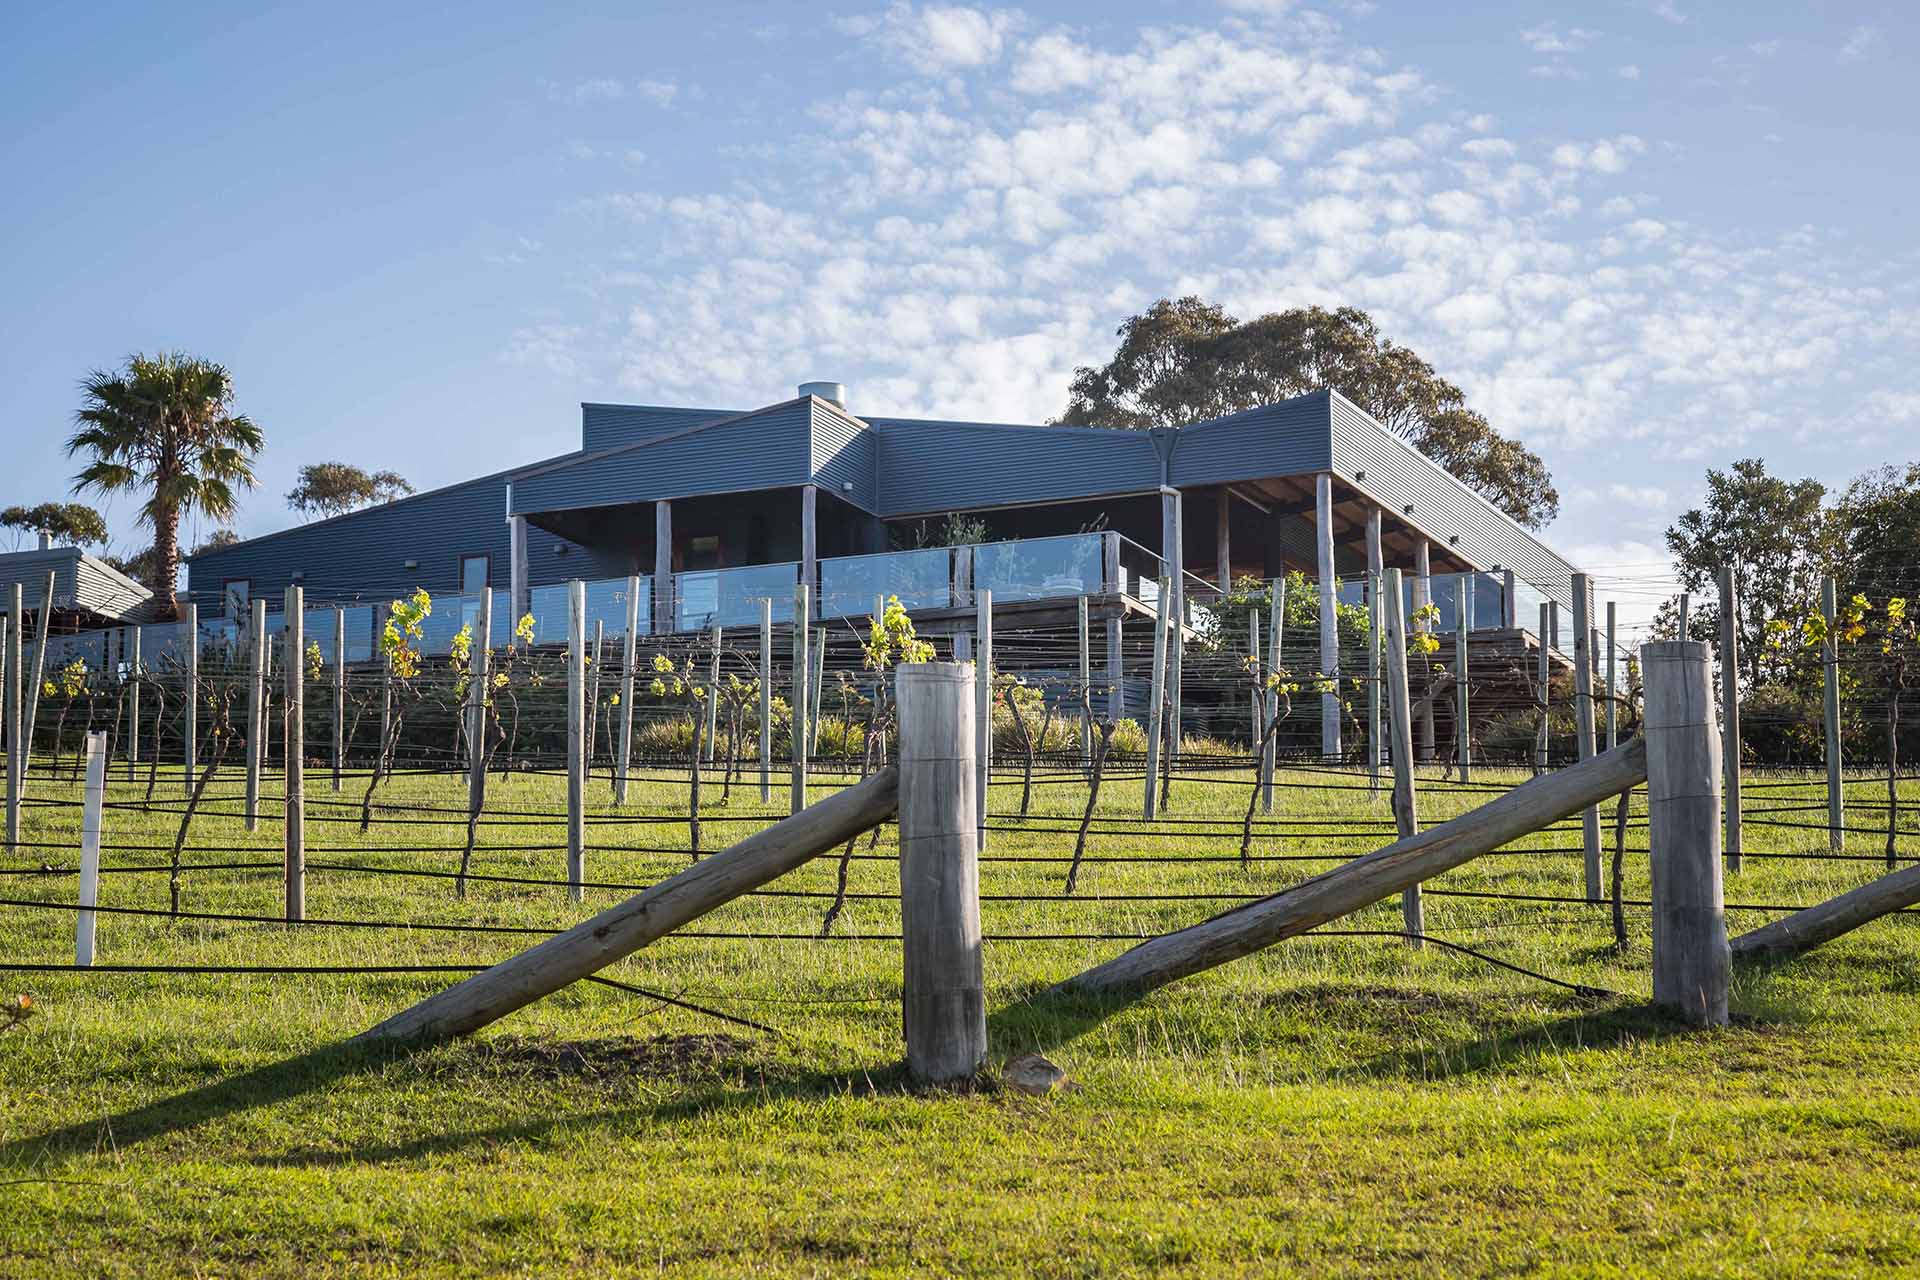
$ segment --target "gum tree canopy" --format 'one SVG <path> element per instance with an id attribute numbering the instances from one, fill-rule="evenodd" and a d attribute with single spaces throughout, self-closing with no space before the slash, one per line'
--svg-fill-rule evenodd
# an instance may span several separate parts
<path id="1" fill-rule="evenodd" d="M 335 516 L 367 506 L 387 502 L 416 492 L 410 483 L 394 471 L 368 472 L 352 464 L 333 461 L 301 466 L 297 486 L 286 495 L 290 508 L 310 517 Z"/>
<path id="2" fill-rule="evenodd" d="M 1213 303 L 1191 296 L 1174 301 L 1163 299 L 1119 326 L 1120 345 L 1108 365 L 1077 369 L 1061 424 L 1143 428 L 1189 424 L 1331 386 L 1525 526 L 1539 528 L 1557 515 L 1560 499 L 1542 458 L 1494 429 L 1484 416 L 1466 406 L 1464 394 L 1416 353 L 1385 338 L 1368 314 L 1355 308 L 1297 308 L 1241 322 Z"/>

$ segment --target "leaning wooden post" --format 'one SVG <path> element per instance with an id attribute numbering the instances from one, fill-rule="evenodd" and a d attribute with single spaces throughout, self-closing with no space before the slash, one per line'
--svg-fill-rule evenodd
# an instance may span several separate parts
<path id="1" fill-rule="evenodd" d="M 987 818 L 992 756 L 992 708 L 994 673 L 992 594 L 991 589 L 981 588 L 976 591 L 977 623 L 977 678 L 975 682 L 975 755 L 977 775 L 975 801 L 977 817 L 977 848 L 983 852 L 987 846 Z"/>
<path id="2" fill-rule="evenodd" d="M 617 805 L 626 805 L 632 740 L 637 654 L 639 576 L 631 574 L 627 581 L 625 629 L 624 635 L 618 748 L 614 771 L 614 798 Z"/>
<path id="3" fill-rule="evenodd" d="M 286 588 L 283 639 L 286 704 L 284 715 L 284 899 L 286 921 L 297 922 L 304 919 L 304 678 L 305 664 L 303 659 L 304 589 L 297 584 Z"/>
<path id="4" fill-rule="evenodd" d="M 1414 786 L 1413 721 L 1407 671 L 1408 643 L 1405 602 L 1399 569 L 1387 569 L 1384 573 L 1385 630 L 1388 650 L 1385 674 L 1391 724 L 1391 760 L 1393 775 L 1391 804 L 1399 839 L 1406 839 L 1418 834 L 1417 800 Z M 1424 913 L 1420 886 L 1416 883 L 1402 890 L 1403 925 L 1417 947 L 1424 932 Z"/>
<path id="5" fill-rule="evenodd" d="M 346 640 L 345 609 L 337 605 L 333 611 L 333 645 L 331 787 L 334 792 L 341 791 L 345 752 L 345 704 Z"/>
<path id="6" fill-rule="evenodd" d="M 570 901 L 583 901 L 585 872 L 584 816 L 584 793 L 587 744 L 585 738 L 585 621 L 586 609 L 584 580 L 575 579 L 568 582 L 569 619 L 567 663 L 567 860 Z"/>
<path id="7" fill-rule="evenodd" d="M 1576 572 L 1572 577 L 1574 648 L 1576 758 L 1582 762 L 1594 755 L 1593 660 L 1591 649 L 1591 587 L 1588 575 Z M 1600 821 L 1598 807 L 1589 807 L 1581 816 L 1587 901 L 1598 904 L 1603 898 Z"/>
<path id="8" fill-rule="evenodd" d="M 470 650 L 467 715 L 469 782 L 468 806 L 470 818 L 476 820 L 484 808 L 487 754 L 485 748 L 490 690 L 490 652 L 492 591 L 480 592 L 475 632 Z"/>
<path id="9" fill-rule="evenodd" d="M 1834 631 L 1837 608 L 1837 589 L 1834 577 L 1824 576 L 1821 585 L 1821 611 L 1826 624 L 1822 650 L 1824 678 L 1823 716 L 1824 720 L 1830 850 L 1837 853 L 1843 851 L 1845 840 L 1844 824 L 1845 820 L 1842 772 L 1842 745 L 1840 733 L 1840 699 L 1838 659 Z"/>
<path id="10" fill-rule="evenodd" d="M 56 576 L 54 571 L 49 571 L 40 607 L 37 613 L 33 666 L 26 693 L 25 722 L 21 731 L 22 740 L 20 762 L 21 777 L 23 785 L 30 767 L 31 751 L 37 723 L 37 708 L 45 678 L 45 661 Z"/>
<path id="11" fill-rule="evenodd" d="M 793 609 L 790 732 L 791 779 L 790 812 L 796 814 L 806 807 L 808 764 L 807 749 L 809 646 L 809 590 L 806 583 L 796 584 Z"/>
<path id="12" fill-rule="evenodd" d="M 21 583 L 11 583 L 9 622 L 6 633 L 5 691 L 6 783 L 6 842 L 10 853 L 17 850 L 20 834 L 21 794 L 24 782 L 23 765 L 24 754 L 21 740 L 22 716 L 22 667 L 23 596 Z"/>
<path id="13" fill-rule="evenodd" d="M 1472 740 L 1470 726 L 1469 636 L 1473 613 L 1474 574 L 1462 573 L 1457 576 L 1455 596 L 1456 623 L 1454 648 L 1455 668 L 1456 759 L 1458 780 L 1463 784 L 1471 781 Z"/>
<path id="14" fill-rule="evenodd" d="M 100 850 L 107 760 L 105 733 L 96 732 L 87 734 L 85 749 L 85 786 L 79 872 L 78 905 L 80 909 L 76 916 L 76 965 L 90 967 L 95 959 L 95 913 L 93 909 L 97 904 L 100 867 Z"/>
<path id="15" fill-rule="evenodd" d="M 1741 766 L 1742 760 L 1739 697 L 1738 595 L 1733 565 L 1726 565 L 1719 570 L 1721 701 L 1723 719 L 1722 744 L 1725 807 L 1724 849 L 1728 870 L 1738 872 L 1742 867 L 1741 800 Z"/>
<path id="16" fill-rule="evenodd" d="M 902 665 L 896 683 L 899 712 L 899 865 L 903 946 L 903 1023 L 910 1074 L 924 1083 L 943 1083 L 970 1078 L 983 1063 L 987 1052 L 975 816 L 979 756 L 972 703 L 979 684 L 990 680 L 989 667 L 976 670 L 961 662 Z"/>
<path id="17" fill-rule="evenodd" d="M 760 797 L 763 804 L 771 803 L 772 788 L 771 771 L 772 720 L 771 713 L 772 685 L 772 597 L 760 599 L 759 658 L 759 684 L 758 695 L 759 717 L 759 753 Z"/>
<path id="18" fill-rule="evenodd" d="M 142 670 L 141 639 L 143 629 L 137 625 L 131 628 L 127 678 L 129 682 L 128 698 L 130 727 L 126 739 L 126 760 L 128 782 L 135 782 L 137 774 Z"/>
<path id="19" fill-rule="evenodd" d="M 707 762 L 711 765 L 717 758 L 718 718 L 723 628 L 717 623 L 711 627 L 708 678 L 707 719 L 705 735 L 705 754 Z"/>
<path id="20" fill-rule="evenodd" d="M 1724 921 L 1721 852 L 1720 741 L 1716 731 L 1708 645 L 1687 641 L 1649 643 L 1641 649 L 1647 747 L 1654 1002 L 1699 1026 L 1727 1023 L 1731 959 Z"/>
<path id="21" fill-rule="evenodd" d="M 1146 747 L 1143 819 L 1151 821 L 1156 816 L 1158 789 L 1158 771 L 1163 723 L 1163 706 L 1165 693 L 1166 635 L 1164 616 L 1167 608 L 1168 586 L 1166 576 L 1161 576 L 1154 608 L 1154 639 Z"/>
<path id="22" fill-rule="evenodd" d="M 184 703 L 183 791 L 189 796 L 193 791 L 197 761 L 198 729 L 199 659 L 197 604 L 190 602 L 184 606 L 185 646 L 186 655 Z"/>
<path id="23" fill-rule="evenodd" d="M 1091 767 L 1093 754 L 1093 734 L 1091 714 L 1091 663 L 1089 605 L 1086 595 L 1077 596 L 1076 616 L 1081 699 L 1080 722 L 1080 745 L 1083 770 Z"/>
<path id="24" fill-rule="evenodd" d="M 261 770 L 265 752 L 263 736 L 265 731 L 266 613 L 266 599 L 260 598 L 251 602 L 247 720 L 246 767 L 244 818 L 246 831 L 257 829 Z"/>
<path id="25" fill-rule="evenodd" d="M 1382 591 L 1384 571 L 1368 574 L 1367 589 L 1369 603 L 1368 632 L 1368 648 L 1366 665 L 1368 730 L 1368 772 L 1370 793 L 1378 793 L 1382 760 L 1381 643 L 1384 624 L 1383 610 L 1387 608 Z"/>
<path id="26" fill-rule="evenodd" d="M 1285 609 L 1287 582 L 1285 578 L 1276 578 L 1270 582 L 1270 613 L 1268 629 L 1268 666 L 1270 671 L 1278 671 L 1282 664 Z M 1269 814 L 1273 811 L 1274 783 L 1277 763 L 1278 745 L 1277 736 L 1268 740 L 1262 763 L 1262 811 Z M 1277 695 L 1269 694 L 1269 715 L 1278 715 Z"/>

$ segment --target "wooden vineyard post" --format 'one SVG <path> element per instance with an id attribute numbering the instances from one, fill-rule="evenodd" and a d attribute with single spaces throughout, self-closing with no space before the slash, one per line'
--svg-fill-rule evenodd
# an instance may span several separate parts
<path id="1" fill-rule="evenodd" d="M 251 601 L 247 727 L 244 817 L 246 831 L 257 829 L 261 771 L 264 758 L 266 675 L 266 600 L 262 598 Z"/>
<path id="2" fill-rule="evenodd" d="M 759 748 L 760 797 L 763 804 L 771 803 L 772 685 L 772 598 L 768 597 L 760 600 L 759 653 L 759 723 L 758 728 Z"/>
<path id="3" fill-rule="evenodd" d="M 85 785 L 79 873 L 78 904 L 80 909 L 76 916 L 76 965 L 91 966 L 94 961 L 96 935 L 94 906 L 97 906 L 107 753 L 105 733 L 95 732 L 87 734 L 85 748 Z"/>
<path id="4" fill-rule="evenodd" d="M 1417 800 L 1414 786 L 1413 723 L 1407 668 L 1408 633 L 1401 570 L 1385 570 L 1383 601 L 1386 612 L 1387 663 L 1384 674 L 1391 727 L 1391 761 L 1393 773 L 1391 804 L 1399 839 L 1406 839 L 1418 834 Z M 1416 883 L 1402 890 L 1403 925 L 1417 947 L 1424 932 L 1424 912 L 1420 886 Z"/>
<path id="5" fill-rule="evenodd" d="M 1368 646 L 1366 665 L 1368 728 L 1368 773 L 1370 793 L 1377 795 L 1383 756 L 1381 680 L 1382 676 L 1381 647 L 1384 625 L 1383 610 L 1387 608 L 1382 587 L 1386 572 L 1369 573 L 1366 589 L 1369 601 Z"/>
<path id="6" fill-rule="evenodd" d="M 1583 573 L 1574 573 L 1572 577 L 1575 685 L 1575 731 L 1577 760 L 1585 761 L 1594 755 L 1593 672 L 1590 577 Z M 1590 807 L 1581 814 L 1587 901 L 1597 904 L 1603 900 L 1600 822 L 1598 808 Z"/>
<path id="7" fill-rule="evenodd" d="M 706 708 L 705 757 L 709 765 L 717 759 L 719 692 L 723 630 L 717 622 L 711 628 Z"/>
<path id="8" fill-rule="evenodd" d="M 1708 646 L 1695 641 L 1653 642 L 1642 647 L 1650 850 L 1654 1002 L 1699 1026 L 1727 1023 L 1731 959 L 1723 915 L 1720 742 L 1716 731 Z"/>
<path id="9" fill-rule="evenodd" d="M 6 842 L 9 853 L 16 852 L 20 836 L 21 794 L 24 780 L 21 735 L 22 721 L 22 619 L 23 595 L 21 583 L 16 582 L 11 585 L 4 669 L 5 685 L 6 786 Z"/>
<path id="10" fill-rule="evenodd" d="M 819 752 L 819 737 L 823 714 L 824 700 L 823 696 L 827 630 L 823 627 L 815 627 L 810 650 L 811 667 L 809 681 L 807 746 L 809 758 L 817 757 Z"/>
<path id="11" fill-rule="evenodd" d="M 1315 527 L 1319 604 L 1320 674 L 1337 682 L 1340 672 L 1338 641 L 1336 565 L 1334 555 L 1332 475 L 1324 471 L 1315 476 Z M 1323 693 L 1320 699 L 1322 755 L 1330 760 L 1342 756 L 1342 733 L 1340 695 L 1336 687 L 1335 692 Z M 1181 567 L 1177 562 L 1172 569 L 1177 574 Z"/>
<path id="12" fill-rule="evenodd" d="M 285 590 L 283 641 L 286 702 L 284 714 L 284 802 L 283 831 L 285 917 L 289 923 L 304 919 L 305 828 L 304 821 L 304 588 L 293 584 Z"/>
<path id="13" fill-rule="evenodd" d="M 1080 752 L 1083 769 L 1091 769 L 1093 754 L 1093 732 L 1091 714 L 1091 663 L 1089 611 L 1088 597 L 1083 594 L 1077 597 L 1076 617 L 1079 665 L 1080 709 Z"/>
<path id="14" fill-rule="evenodd" d="M 617 805 L 626 805 L 633 727 L 637 651 L 639 577 L 631 574 L 627 580 L 625 626 L 623 642 L 621 697 L 617 753 L 614 768 L 614 798 Z"/>
<path id="15" fill-rule="evenodd" d="M 987 818 L 992 755 L 992 708 L 994 673 L 992 594 L 991 589 L 979 588 L 975 592 L 977 612 L 977 678 L 974 685 L 975 699 L 975 758 L 977 774 L 975 801 L 978 851 L 984 851 L 987 846 Z"/>
<path id="16" fill-rule="evenodd" d="M 375 770 L 390 770 L 392 766 L 391 756 L 395 745 L 389 741 L 392 728 L 393 696 L 393 655 L 387 649 L 384 639 L 385 628 L 390 614 L 390 606 L 378 606 L 375 612 L 375 632 L 381 653 L 381 698 L 380 743 L 376 756 Z"/>
<path id="17" fill-rule="evenodd" d="M 471 817 L 477 819 L 485 804 L 486 756 L 485 748 L 488 704 L 490 693 L 490 652 L 492 591 L 484 590 L 480 593 L 474 638 L 470 649 L 467 717 L 469 780 L 468 810 Z"/>
<path id="18" fill-rule="evenodd" d="M 567 723 L 567 868 L 570 900 L 577 903 L 583 900 L 585 875 L 584 794 L 587 744 L 585 740 L 585 622 L 586 606 L 584 581 L 575 579 L 568 582 Z"/>
<path id="19" fill-rule="evenodd" d="M 1167 657 L 1167 630 L 1164 624 L 1169 589 L 1166 576 L 1161 576 L 1155 603 L 1153 660 L 1151 674 L 1146 747 L 1143 820 L 1154 820 L 1157 810 L 1157 789 L 1165 692 L 1165 673 Z"/>
<path id="20" fill-rule="evenodd" d="M 965 1080 L 979 1069 L 987 1053 L 978 875 L 978 847 L 974 822 L 978 753 L 971 702 L 990 668 L 971 669 L 961 662 L 902 665 L 896 678 L 899 713 L 899 864 L 903 950 L 903 1023 L 909 1072 L 926 1084 Z"/>
<path id="21" fill-rule="evenodd" d="M 1261 749 L 1264 738 L 1264 718 L 1265 687 L 1264 674 L 1260 668 L 1261 650 L 1260 611 L 1256 608 L 1248 611 L 1249 660 L 1253 685 L 1250 695 L 1250 725 L 1255 787 L 1259 786 L 1260 779 Z"/>
<path id="22" fill-rule="evenodd" d="M 1551 665 L 1549 637 L 1552 615 L 1550 602 L 1542 602 L 1539 608 L 1538 656 L 1537 671 L 1538 690 L 1536 712 L 1538 720 L 1533 758 L 1535 774 L 1546 771 L 1548 760 L 1549 723 Z"/>
<path id="23" fill-rule="evenodd" d="M 1826 626 L 1822 649 L 1822 661 L 1824 674 L 1823 711 L 1830 851 L 1837 853 L 1844 851 L 1845 835 L 1845 811 L 1842 772 L 1843 764 L 1840 731 L 1840 700 L 1838 659 L 1834 631 L 1837 608 L 1837 592 L 1835 580 L 1829 575 L 1822 578 L 1820 607 Z"/>
<path id="24" fill-rule="evenodd" d="M 593 634 L 586 664 L 587 686 L 584 743 L 586 765 L 583 774 L 583 787 L 591 778 L 591 764 L 598 742 L 597 732 L 602 678 L 604 667 L 604 619 L 597 617 L 594 621 Z"/>
<path id="25" fill-rule="evenodd" d="M 1267 639 L 1269 670 L 1278 671 L 1282 666 L 1284 622 L 1287 583 L 1285 578 L 1276 578 L 1270 582 L 1270 613 Z M 1267 744 L 1262 763 L 1262 811 L 1269 814 L 1273 811 L 1274 781 L 1277 765 L 1278 743 L 1277 735 Z M 1269 715 L 1278 715 L 1277 695 L 1269 695 Z"/>
<path id="26" fill-rule="evenodd" d="M 193 789 L 197 762 L 198 728 L 199 656 L 197 604 L 190 602 L 184 606 L 185 650 L 185 678 L 183 714 L 184 733 L 183 756 L 183 792 L 190 796 Z"/>
<path id="27" fill-rule="evenodd" d="M 1470 725 L 1469 636 L 1473 615 L 1474 574 L 1463 572 L 1457 576 L 1455 595 L 1456 624 L 1454 641 L 1455 679 L 1456 755 L 1458 780 L 1463 784 L 1471 782 L 1472 737 Z"/>
<path id="28" fill-rule="evenodd" d="M 1620 701 L 1617 674 L 1617 602 L 1609 601 L 1606 607 L 1606 682 L 1607 698 L 1605 716 L 1606 747 L 1610 750 L 1618 744 L 1619 706 Z"/>
<path id="29" fill-rule="evenodd" d="M 1425 537 L 1417 537 L 1414 542 L 1415 558 L 1415 576 L 1411 585 L 1414 608 L 1413 625 L 1417 633 L 1426 634 L 1431 625 L 1423 619 L 1423 612 L 1433 603 L 1430 566 L 1430 544 Z M 1435 753 L 1434 700 L 1429 696 L 1424 698 L 1415 713 L 1419 760 L 1431 762 Z"/>
<path id="30" fill-rule="evenodd" d="M 20 771 L 23 785 L 30 768 L 31 749 L 37 723 L 37 708 L 44 682 L 45 659 L 50 622 L 51 606 L 56 585 L 55 571 L 49 571 L 40 609 L 37 614 L 33 667 L 26 692 L 25 722 L 21 729 Z"/>
<path id="31" fill-rule="evenodd" d="M 345 749 L 345 692 L 346 644 L 345 609 L 337 605 L 333 611 L 333 649 L 331 775 L 331 789 L 336 792 L 341 791 Z"/>
<path id="32" fill-rule="evenodd" d="M 1724 775 L 1724 850 L 1728 871 L 1738 872 L 1742 869 L 1741 770 L 1742 759 L 1739 696 L 1738 598 L 1734 567 L 1728 564 L 1719 570 L 1721 701 L 1723 715 L 1722 756 Z"/>
<path id="33" fill-rule="evenodd" d="M 128 696 L 129 710 L 129 731 L 126 737 L 126 760 L 128 782 L 135 782 L 139 751 L 140 723 L 140 699 L 142 675 L 142 663 L 141 646 L 142 628 L 136 625 L 131 628 L 127 678 L 129 682 Z"/>
<path id="34" fill-rule="evenodd" d="M 806 748 L 808 715 L 809 629 L 809 592 L 806 584 L 802 583 L 795 587 L 792 645 L 790 732 L 791 781 L 790 813 L 797 814 L 806 807 L 808 761 Z"/>

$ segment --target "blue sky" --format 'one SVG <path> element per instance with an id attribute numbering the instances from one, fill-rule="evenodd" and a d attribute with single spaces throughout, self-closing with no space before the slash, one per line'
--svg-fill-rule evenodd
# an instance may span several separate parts
<path id="1" fill-rule="evenodd" d="M 1605 573 L 1653 572 L 1665 523 L 1698 496 L 1703 468 L 1751 454 L 1831 482 L 1912 453 L 1920 427 L 1920 306 L 1914 65 L 1920 10 L 1898 3 L 1296 4 L 1267 0 L 1024 5 L 496 4 L 436 6 L 15 6 L 0 59 L 0 260 L 4 503 L 63 497 L 73 466 L 60 449 L 83 373 L 137 350 L 183 347 L 226 362 L 270 444 L 237 527 L 250 535 L 291 523 L 282 499 L 300 463 L 331 459 L 397 469 L 424 488 L 573 447 L 581 399 L 756 406 L 813 377 L 843 380 L 858 410 L 1039 420 L 1061 410 L 1072 368 L 1110 355 L 1115 324 L 1161 295 L 1200 292 L 1243 314 L 1307 302 L 1360 304 L 1462 385 L 1497 425 L 1545 454 L 1565 496 L 1552 541 Z M 122 550 L 138 544 L 125 499 L 110 510 Z"/>

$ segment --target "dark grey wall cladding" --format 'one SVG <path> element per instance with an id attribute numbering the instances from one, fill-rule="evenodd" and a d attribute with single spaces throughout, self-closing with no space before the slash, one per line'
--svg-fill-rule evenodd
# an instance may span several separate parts
<path id="1" fill-rule="evenodd" d="M 877 511 L 877 458 L 875 433 L 860 422 L 847 416 L 828 403 L 816 400 L 811 407 L 811 467 L 815 482 L 842 499 L 871 513 Z"/>
<path id="2" fill-rule="evenodd" d="M 0 554 L 0 610 L 10 607 L 12 583 L 21 584 L 23 610 L 37 610 L 45 593 L 47 572 L 55 572 L 53 595 L 55 608 L 76 607 L 110 617 L 122 617 L 148 599 L 148 594 L 103 563 L 85 555 L 79 549 L 68 547 Z"/>
<path id="3" fill-rule="evenodd" d="M 252 592 L 276 610 L 294 571 L 301 571 L 308 597 L 316 603 L 344 598 L 383 602 L 422 586 L 433 592 L 451 592 L 459 587 L 459 564 L 462 556 L 489 554 L 491 585 L 503 589 L 509 585 L 509 534 L 505 518 L 506 472 L 306 525 L 195 556 L 188 566 L 189 591 L 203 609 L 220 607 L 226 580 L 250 579 Z M 608 561 L 542 530 L 528 526 L 529 585 L 625 574 L 626 563 Z M 404 566 L 410 558 L 418 563 L 413 571 Z"/>
<path id="4" fill-rule="evenodd" d="M 1170 469 L 1174 486 L 1224 483 L 1258 477 L 1305 474 L 1328 470 L 1333 466 L 1329 395 L 1322 391 L 1180 429 Z"/>
<path id="5" fill-rule="evenodd" d="M 1411 506 L 1410 520 L 1441 544 L 1458 535 L 1454 550 L 1483 569 L 1497 565 L 1514 573 L 1566 607 L 1572 605 L 1571 576 L 1576 567 L 1452 475 L 1339 395 L 1332 397 L 1333 471 L 1371 495 L 1390 512 Z"/>
<path id="6" fill-rule="evenodd" d="M 1159 461 L 1149 435 L 1137 431 L 868 418 L 878 437 L 880 515 L 896 516 L 1154 490 L 1160 482 Z"/>
<path id="7" fill-rule="evenodd" d="M 809 401 L 795 400 L 763 410 L 608 453 L 594 454 L 531 472 L 519 472 L 514 482 L 514 507 L 519 512 L 553 511 L 659 499 L 803 485 L 812 477 L 812 417 Z"/>
<path id="8" fill-rule="evenodd" d="M 582 448 L 589 453 L 649 439 L 703 423 L 739 415 L 740 411 L 673 407 L 582 403 Z"/>

